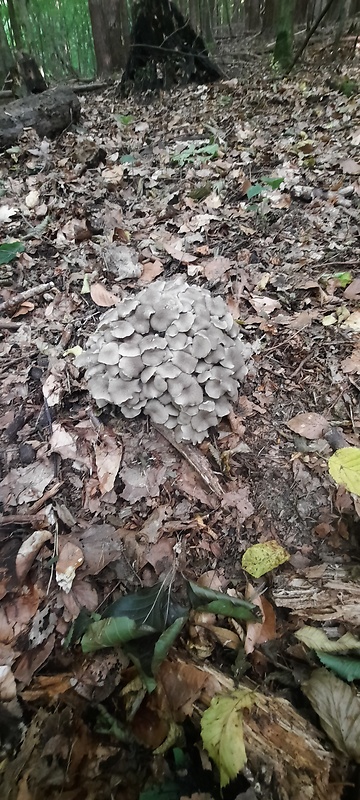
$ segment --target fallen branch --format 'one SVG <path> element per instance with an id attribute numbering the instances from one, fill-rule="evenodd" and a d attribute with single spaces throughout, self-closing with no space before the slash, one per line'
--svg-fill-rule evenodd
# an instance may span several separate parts
<path id="1" fill-rule="evenodd" d="M 12 296 L 12 297 L 0 304 L 0 314 L 5 313 L 20 305 L 25 301 L 41 295 L 45 293 L 45 292 L 54 288 L 54 282 L 48 282 L 31 288 L 22 292 Z"/>
<path id="2" fill-rule="evenodd" d="M 172 431 L 168 429 L 164 426 L 152 423 L 153 427 L 171 444 L 194 469 L 205 484 L 219 499 L 222 499 L 224 492 L 216 476 L 213 472 L 206 457 L 192 445 L 181 442 L 177 442 Z"/>

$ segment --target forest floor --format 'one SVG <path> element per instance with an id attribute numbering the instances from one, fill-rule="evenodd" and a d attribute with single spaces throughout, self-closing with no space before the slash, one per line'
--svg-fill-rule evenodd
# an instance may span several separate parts
<path id="1" fill-rule="evenodd" d="M 240 74 L 215 85 L 180 88 L 158 95 L 116 98 L 114 90 L 83 96 L 81 123 L 52 142 L 38 140 L 31 130 L 2 157 L 0 223 L 2 241 L 23 243 L 16 256 L 0 268 L 2 302 L 46 282 L 53 285 L 17 303 L 0 320 L 2 389 L 0 399 L 1 462 L 0 575 L 0 724 L 2 797 L 10 800 L 140 798 L 219 798 L 217 776 L 200 744 L 199 719 L 214 693 L 245 686 L 258 693 L 257 711 L 244 714 L 244 733 L 248 762 L 241 777 L 225 790 L 225 800 L 297 800 L 301 798 L 356 800 L 360 774 L 347 763 L 360 760 L 360 700 L 343 675 L 360 644 L 342 647 L 333 671 L 326 671 L 329 642 L 356 631 L 359 620 L 359 498 L 329 477 L 328 459 L 338 447 L 359 447 L 360 332 L 360 116 L 360 73 L 357 56 L 339 68 L 324 62 L 326 53 L 314 50 L 306 65 L 284 80 L 272 72 L 265 58 L 249 53 Z M 100 415 L 89 396 L 82 372 L 74 364 L 73 347 L 84 346 L 104 310 L 158 278 L 179 275 L 225 298 L 246 339 L 255 345 L 253 363 L 231 415 L 197 448 L 199 464 L 192 463 L 142 416 L 128 421 L 111 408 Z M 193 615 L 164 662 L 156 691 L 145 696 L 125 651 L 109 648 L 85 655 L 76 641 L 64 648 L 64 638 L 82 609 L 101 612 L 110 601 L 169 580 L 175 598 L 183 602 L 185 581 L 255 601 L 263 613 L 263 623 L 246 625 L 215 614 Z M 285 550 L 285 562 L 256 578 L 243 569 L 242 556 L 253 545 L 270 541 Z M 325 637 L 311 647 L 294 636 L 304 625 Z M 347 678 L 360 679 L 359 661 Z"/>

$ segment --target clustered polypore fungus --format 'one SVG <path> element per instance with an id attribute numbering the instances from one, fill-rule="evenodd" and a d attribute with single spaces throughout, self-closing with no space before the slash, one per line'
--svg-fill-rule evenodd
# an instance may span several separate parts
<path id="1" fill-rule="evenodd" d="M 239 337 L 239 329 L 225 303 L 220 296 L 213 297 L 208 290 L 188 284 L 180 277 L 168 281 L 158 280 L 141 291 L 138 295 L 129 297 L 104 314 L 96 332 L 90 337 L 87 350 L 77 357 L 76 365 L 85 368 L 90 393 L 100 407 L 112 403 L 119 406 L 124 417 L 133 418 L 143 411 L 155 422 L 174 430 L 176 441 L 187 440 L 197 444 L 205 438 L 209 429 L 231 411 L 231 402 L 237 399 L 238 384 L 247 374 L 246 362 L 250 357 L 252 348 Z"/>

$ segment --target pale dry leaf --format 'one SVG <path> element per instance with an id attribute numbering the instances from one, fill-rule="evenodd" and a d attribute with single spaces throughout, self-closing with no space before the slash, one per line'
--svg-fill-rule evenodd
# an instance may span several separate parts
<path id="1" fill-rule="evenodd" d="M 95 283 L 90 285 L 90 294 L 92 299 L 94 303 L 100 307 L 111 307 L 119 303 L 120 298 L 116 295 L 108 290 L 103 284 L 99 283 Z"/>
<path id="2" fill-rule="evenodd" d="M 15 679 L 10 666 L 6 665 L 0 665 L 0 702 L 8 702 L 12 700 L 16 697 L 16 684 Z"/>
<path id="3" fill-rule="evenodd" d="M 281 308 L 279 301 L 269 297 L 263 296 L 254 296 L 248 299 L 252 306 L 259 315 L 264 316 L 270 315 L 275 309 Z"/>
<path id="4" fill-rule="evenodd" d="M 95 457 L 100 491 L 102 496 L 112 490 L 114 486 L 115 480 L 118 474 L 123 454 L 123 448 L 117 444 L 116 439 L 107 433 L 104 433 L 100 442 L 95 447 Z"/>
<path id="5" fill-rule="evenodd" d="M 148 284 L 150 283 L 163 272 L 163 266 L 161 262 L 157 259 L 154 261 L 147 261 L 142 264 L 142 270 L 143 270 L 138 282 L 142 285 Z"/>
<path id="6" fill-rule="evenodd" d="M 228 258 L 222 256 L 218 256 L 218 257 L 210 259 L 205 263 L 204 270 L 205 277 L 210 281 L 217 280 L 221 279 L 224 275 L 231 267 L 232 263 Z"/>
<path id="7" fill-rule="evenodd" d="M 84 556 L 82 550 L 76 545 L 71 542 L 66 542 L 62 548 L 61 546 L 59 557 L 56 566 L 56 581 L 60 587 L 66 594 L 70 592 L 75 577 L 76 571 L 84 562 Z"/>
<path id="8" fill-rule="evenodd" d="M 341 162 L 341 167 L 344 174 L 355 175 L 359 175 L 360 173 L 360 164 L 353 159 L 345 159 L 345 160 Z"/>
<path id="9" fill-rule="evenodd" d="M 40 196 L 38 191 L 36 190 L 31 190 L 28 194 L 25 199 L 25 203 L 27 207 L 31 210 L 35 208 L 39 203 L 39 198 Z"/>
<path id="10" fill-rule="evenodd" d="M 37 530 L 32 533 L 21 545 L 16 556 L 15 564 L 16 574 L 20 583 L 22 583 L 27 575 L 37 555 L 45 543 L 53 537 L 49 530 Z"/>
<path id="11" fill-rule="evenodd" d="M 342 370 L 345 374 L 352 374 L 350 373 L 360 374 L 360 349 L 354 349 L 350 356 L 346 358 L 341 362 L 340 361 L 340 366 Z"/>
<path id="12" fill-rule="evenodd" d="M 0 223 L 6 223 L 11 221 L 12 217 L 18 213 L 18 209 L 9 206 L 9 205 L 5 204 L 0 206 Z"/>
<path id="13" fill-rule="evenodd" d="M 37 500 L 41 497 L 45 489 L 54 477 L 54 466 L 48 458 L 29 465 L 10 470 L 7 475 L 0 484 L 0 500 L 10 506 L 19 505 Z"/>
<path id="14" fill-rule="evenodd" d="M 342 322 L 340 328 L 348 330 L 352 332 L 359 333 L 360 331 L 360 310 L 355 310 Z"/>
<path id="15" fill-rule="evenodd" d="M 329 422 L 321 415 L 314 412 L 308 412 L 299 414 L 289 420 L 286 425 L 289 429 L 303 437 L 312 440 L 321 438 L 330 428 Z"/>
<path id="16" fill-rule="evenodd" d="M 360 278 L 355 278 L 346 288 L 344 292 L 344 297 L 347 299 L 352 300 L 358 298 L 360 294 Z"/>

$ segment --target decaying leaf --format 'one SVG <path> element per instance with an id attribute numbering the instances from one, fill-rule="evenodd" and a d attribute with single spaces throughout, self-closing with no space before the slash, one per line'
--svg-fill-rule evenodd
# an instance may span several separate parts
<path id="1" fill-rule="evenodd" d="M 321 668 L 314 671 L 309 680 L 302 684 L 302 689 L 319 717 L 322 726 L 326 733 L 337 749 L 358 763 L 360 763 L 360 699 L 353 688 L 342 681 L 326 669 Z"/>
<path id="2" fill-rule="evenodd" d="M 290 554 L 280 545 L 274 539 L 266 542 L 257 544 L 247 549 L 242 558 L 242 563 L 243 569 L 253 577 L 258 578 L 274 569 L 289 560 Z"/>

